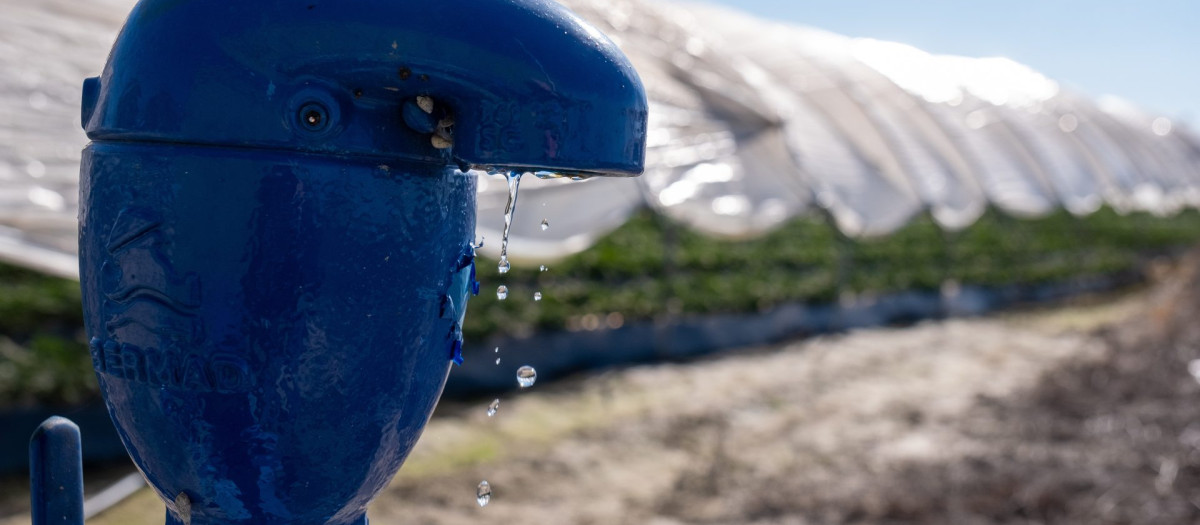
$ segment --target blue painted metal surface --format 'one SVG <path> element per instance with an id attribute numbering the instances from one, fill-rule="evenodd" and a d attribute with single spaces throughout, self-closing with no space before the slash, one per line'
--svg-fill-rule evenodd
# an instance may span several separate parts
<path id="1" fill-rule="evenodd" d="M 423 162 L 590 172 L 637 174 L 642 170 L 647 106 L 640 80 L 620 51 L 594 28 L 551 0 L 330 1 L 326 0 L 267 0 L 232 2 L 209 0 L 148 0 L 135 7 L 100 78 L 86 84 L 82 119 L 92 140 L 129 140 L 248 147 L 406 159 Z M 453 149 L 434 148 L 427 129 L 411 129 L 401 117 L 403 103 L 430 96 L 436 121 L 452 118 Z M 320 121 L 307 124 L 307 110 L 314 110 Z"/>
<path id="2" fill-rule="evenodd" d="M 80 258 L 85 317 L 95 369 L 111 416 L 134 461 L 166 504 L 168 524 L 365 524 L 365 506 L 390 480 L 414 444 L 440 396 L 451 361 L 461 360 L 461 327 L 469 292 L 478 290 L 473 271 L 475 180 L 468 167 L 557 171 L 589 175 L 635 175 L 643 169 L 646 99 L 634 70 L 610 41 L 550 0 L 287 1 L 145 0 L 135 7 L 100 78 L 85 81 L 82 120 L 91 140 L 81 165 Z"/>
<path id="3" fill-rule="evenodd" d="M 453 353 L 461 344 L 457 328 L 466 287 L 455 285 L 473 234 L 475 180 L 450 168 L 419 164 L 384 170 L 375 160 L 177 145 L 95 142 L 85 151 L 81 240 L 81 279 L 93 361 L 111 416 L 134 460 L 174 513 L 181 493 L 190 501 L 192 523 L 353 523 L 400 465 L 436 403 Z"/>
<path id="4" fill-rule="evenodd" d="M 79 429 L 75 424 L 65 418 L 54 416 L 42 423 L 30 439 L 31 511 L 33 525 L 83 525 L 83 486 L 81 441 Z"/>

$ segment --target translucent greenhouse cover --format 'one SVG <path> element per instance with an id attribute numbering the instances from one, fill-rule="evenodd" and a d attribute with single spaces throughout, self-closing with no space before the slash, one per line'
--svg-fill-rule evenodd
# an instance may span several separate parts
<path id="1" fill-rule="evenodd" d="M 811 28 L 770 22 L 727 8 L 649 0 L 566 0 L 562 2 L 606 33 L 625 51 L 642 76 L 651 104 L 646 173 L 641 178 L 576 180 L 523 177 L 509 251 L 516 262 L 545 263 L 584 250 L 643 207 L 708 235 L 739 238 L 761 235 L 802 214 L 825 216 L 851 238 L 886 235 L 922 213 L 950 231 L 968 227 L 990 206 L 1020 217 L 1039 217 L 1060 208 L 1084 216 L 1107 204 L 1120 212 L 1143 211 L 1165 216 L 1200 204 L 1200 138 L 1179 124 L 1116 99 L 1091 100 L 1012 60 L 933 55 L 904 44 L 846 37 Z M 0 0 L 0 217 L 0 259 L 56 275 L 77 277 L 76 227 L 79 152 L 87 141 L 78 123 L 81 80 L 97 74 L 133 0 Z M 502 177 L 479 174 L 478 230 L 484 254 L 498 255 L 508 186 Z"/>

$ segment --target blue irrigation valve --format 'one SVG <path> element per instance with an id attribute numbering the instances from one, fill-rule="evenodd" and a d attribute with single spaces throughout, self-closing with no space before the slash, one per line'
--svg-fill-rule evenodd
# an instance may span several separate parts
<path id="1" fill-rule="evenodd" d="M 81 165 L 80 258 L 85 317 L 92 358 L 109 412 L 134 461 L 166 505 L 168 524 L 366 524 L 365 507 L 393 476 L 418 438 L 440 395 L 451 361 L 461 357 L 461 325 L 474 279 L 475 180 L 468 168 L 629 176 L 643 168 L 647 107 L 643 88 L 629 62 L 607 38 L 564 8 L 549 0 L 329 1 L 142 0 L 132 12 L 100 77 L 85 81 L 82 120 L 90 140 Z"/>

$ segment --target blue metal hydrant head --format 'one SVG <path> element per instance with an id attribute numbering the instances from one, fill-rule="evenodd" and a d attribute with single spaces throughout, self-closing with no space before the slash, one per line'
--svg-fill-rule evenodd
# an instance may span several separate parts
<path id="1" fill-rule="evenodd" d="M 477 0 L 332 2 L 317 0 L 232 2 L 145 0 L 136 7 L 122 32 L 102 76 L 84 86 L 83 124 L 92 140 L 163 141 L 389 158 L 521 171 L 560 171 L 591 175 L 637 175 L 643 170 L 647 111 L 645 92 L 634 69 L 612 42 L 587 23 L 551 0 Z"/>
<path id="2" fill-rule="evenodd" d="M 466 168 L 554 171 L 580 175 L 636 175 L 643 165 L 647 102 L 637 75 L 611 42 L 565 9 L 548 0 L 292 1 L 142 0 L 131 14 L 100 77 L 85 81 L 82 118 L 92 143 L 85 149 L 81 169 L 80 256 L 85 318 L 95 370 L 111 416 L 132 458 L 166 504 L 169 524 L 365 523 L 365 506 L 390 480 L 416 441 L 440 395 L 450 363 L 461 349 L 461 325 L 473 279 L 475 180 Z"/>

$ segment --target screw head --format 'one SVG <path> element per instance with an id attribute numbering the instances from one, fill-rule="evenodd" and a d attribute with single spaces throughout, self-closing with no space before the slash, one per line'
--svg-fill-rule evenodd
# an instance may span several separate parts
<path id="1" fill-rule="evenodd" d="M 329 124 L 329 114 L 327 109 L 321 104 L 315 102 L 311 102 L 303 105 L 299 110 L 297 116 L 301 128 L 314 132 L 318 132 L 327 128 Z"/>

